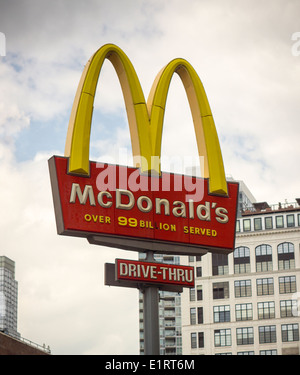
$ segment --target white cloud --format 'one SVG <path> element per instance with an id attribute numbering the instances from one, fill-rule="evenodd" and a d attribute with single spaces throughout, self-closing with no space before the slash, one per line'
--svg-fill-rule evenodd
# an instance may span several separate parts
<path id="1" fill-rule="evenodd" d="M 47 162 L 48 155 L 39 155 L 35 160 L 24 163 L 17 169 L 10 164 L 1 163 L 0 170 L 1 175 L 7 175 L 0 199 L 0 203 L 3 213 L 0 219 L 0 225 L 2 230 L 3 252 L 16 262 L 16 278 L 19 283 L 19 320 L 18 328 L 22 336 L 41 344 L 44 342 L 51 347 L 53 354 L 138 354 L 138 310 L 137 291 L 110 288 L 103 285 L 104 262 L 112 263 L 116 257 L 130 257 L 136 258 L 136 254 L 90 245 L 83 239 L 58 237 L 56 231 Z M 119 347 L 106 346 L 106 338 L 115 333 L 118 337 Z"/>

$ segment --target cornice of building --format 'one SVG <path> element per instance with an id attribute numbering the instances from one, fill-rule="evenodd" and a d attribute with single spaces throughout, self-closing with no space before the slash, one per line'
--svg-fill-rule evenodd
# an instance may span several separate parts
<path id="1" fill-rule="evenodd" d="M 290 233 L 295 232 L 299 232 L 300 234 L 300 227 L 293 227 L 291 228 L 273 229 L 267 230 L 263 230 L 244 232 L 240 232 L 236 233 L 236 238 L 250 237 L 255 236 L 259 236 L 277 234 Z"/>

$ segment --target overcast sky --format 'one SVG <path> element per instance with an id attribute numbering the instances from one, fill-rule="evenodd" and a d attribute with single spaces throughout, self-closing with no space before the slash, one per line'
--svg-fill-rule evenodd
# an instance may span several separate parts
<path id="1" fill-rule="evenodd" d="M 182 57 L 191 63 L 201 78 L 209 100 L 219 137 L 225 166 L 226 174 L 245 182 L 257 201 L 267 201 L 271 204 L 300 197 L 299 167 L 300 157 L 299 138 L 300 104 L 300 57 L 292 39 L 293 34 L 300 31 L 300 0 L 185 0 L 83 0 L 0 0 L 0 30 L 6 37 L 6 56 L 0 56 L 0 207 L 1 253 L 16 261 L 16 277 L 19 284 L 18 329 L 21 335 L 38 343 L 50 345 L 53 354 L 138 354 L 138 292 L 131 289 L 107 287 L 103 284 L 104 263 L 119 257 L 137 259 L 135 253 L 91 245 L 84 239 L 57 236 L 47 161 L 54 154 L 63 155 L 68 122 L 75 93 L 85 63 L 98 48 L 107 43 L 114 43 L 123 49 L 134 65 L 146 97 L 159 70 L 173 58 Z M 91 157 L 104 162 L 118 154 L 119 149 L 131 149 L 125 109 L 120 87 L 110 62 L 105 62 L 96 96 L 92 130 Z M 164 127 L 162 155 L 196 155 L 196 145 L 191 117 L 183 87 L 178 77 L 174 76 L 168 98 Z"/>

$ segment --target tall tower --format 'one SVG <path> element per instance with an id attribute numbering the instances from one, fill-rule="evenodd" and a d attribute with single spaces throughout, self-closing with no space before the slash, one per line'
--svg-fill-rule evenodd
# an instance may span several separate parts
<path id="1" fill-rule="evenodd" d="M 1 331 L 16 338 L 20 338 L 20 334 L 17 331 L 17 312 L 18 290 L 18 283 L 15 279 L 15 262 L 5 256 L 0 256 L 0 331 Z"/>
<path id="2" fill-rule="evenodd" d="M 182 341 L 181 318 L 181 297 L 179 293 L 164 291 L 159 291 L 159 319 L 160 341 L 160 355 L 182 355 Z M 139 305 L 140 319 L 140 354 L 144 354 L 144 332 L 143 311 L 144 307 L 143 302 L 143 296 L 140 291 Z M 180 264 L 180 256 L 156 254 L 154 255 L 156 262 L 171 264 Z M 145 253 L 139 253 L 139 260 L 144 259 Z"/>

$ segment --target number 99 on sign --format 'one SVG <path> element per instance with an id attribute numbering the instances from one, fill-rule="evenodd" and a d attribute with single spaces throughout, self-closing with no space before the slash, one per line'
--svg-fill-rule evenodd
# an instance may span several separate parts
<path id="1" fill-rule="evenodd" d="M 137 227 L 143 228 L 154 229 L 154 228 L 151 221 L 143 220 L 138 220 L 135 218 L 131 217 L 127 218 L 122 216 L 119 216 L 118 219 L 118 225 L 122 226 Z"/>
<path id="2" fill-rule="evenodd" d="M 121 226 L 125 226 L 136 227 L 138 226 L 138 222 L 137 219 L 131 217 L 129 218 L 124 217 L 120 216 L 118 218 L 118 224 Z"/>

